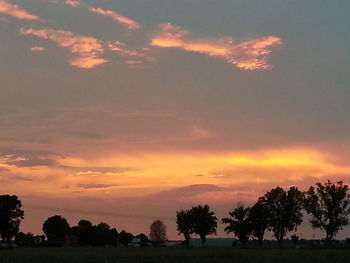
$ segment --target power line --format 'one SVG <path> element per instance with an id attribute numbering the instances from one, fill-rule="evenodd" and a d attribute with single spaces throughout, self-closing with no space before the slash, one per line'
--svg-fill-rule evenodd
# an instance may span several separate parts
<path id="1" fill-rule="evenodd" d="M 108 212 L 100 212 L 84 210 L 67 208 L 57 207 L 46 206 L 29 204 L 25 204 L 24 206 L 29 208 L 41 210 L 45 210 L 56 211 L 73 213 L 78 214 L 92 215 L 103 216 L 107 216 L 123 218 L 130 218 L 139 220 L 146 219 L 153 220 L 158 219 L 166 221 L 175 221 L 175 219 L 170 217 L 156 216 L 145 215 L 129 214 L 120 213 Z"/>

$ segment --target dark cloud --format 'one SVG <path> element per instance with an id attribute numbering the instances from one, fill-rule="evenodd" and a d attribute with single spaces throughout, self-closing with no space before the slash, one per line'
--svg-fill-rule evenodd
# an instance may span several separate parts
<path id="1" fill-rule="evenodd" d="M 7 165 L 10 165 L 15 166 L 19 168 L 28 167 L 49 166 L 53 166 L 57 164 L 55 160 L 51 159 L 46 159 L 34 158 L 30 158 L 32 159 L 28 159 L 11 161 L 6 162 Z"/>
<path id="2" fill-rule="evenodd" d="M 57 164 L 56 162 L 52 157 L 56 156 L 56 154 L 50 151 L 38 150 L 14 149 L 0 149 L 0 154 L 5 160 L 5 164 L 18 167 L 18 168 L 25 167 L 49 166 L 53 166 Z"/>
<path id="3" fill-rule="evenodd" d="M 45 150 L 36 150 L 18 149 L 14 149 L 2 148 L 4 149 L 0 149 L 0 155 L 2 155 L 25 158 L 44 157 L 51 157 L 56 155 L 54 152 Z"/>

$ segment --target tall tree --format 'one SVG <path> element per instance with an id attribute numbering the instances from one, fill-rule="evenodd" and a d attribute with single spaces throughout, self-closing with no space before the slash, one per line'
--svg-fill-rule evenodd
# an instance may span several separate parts
<path id="1" fill-rule="evenodd" d="M 249 239 L 249 236 L 251 232 L 251 227 L 249 213 L 250 215 L 250 208 L 248 207 L 243 207 L 245 206 L 240 204 L 232 211 L 228 213 L 230 217 L 221 219 L 223 224 L 228 224 L 228 226 L 226 226 L 224 230 L 228 233 L 232 233 L 236 236 L 237 236 L 241 243 L 244 248 Z"/>
<path id="2" fill-rule="evenodd" d="M 0 234 L 3 241 L 8 242 L 18 233 L 21 220 L 24 218 L 24 211 L 20 208 L 22 208 L 22 204 L 16 195 L 1 195 L 0 198 Z"/>
<path id="3" fill-rule="evenodd" d="M 152 241 L 155 245 L 159 245 L 163 243 L 167 240 L 167 233 L 165 224 L 160 220 L 155 220 L 150 226 L 150 241 Z"/>
<path id="4" fill-rule="evenodd" d="M 198 205 L 200 206 L 192 207 L 191 210 L 193 221 L 193 232 L 198 235 L 200 236 L 202 243 L 202 247 L 204 247 L 206 241 L 206 237 L 207 235 L 216 234 L 217 224 L 217 219 L 213 212 L 210 211 L 210 207 L 207 205 L 203 205 L 205 206 Z"/>
<path id="5" fill-rule="evenodd" d="M 302 203 L 303 199 L 303 193 L 296 188 L 297 187 L 292 187 L 287 191 L 280 187 L 277 187 L 267 192 L 264 196 L 260 198 L 260 201 L 266 203 L 270 212 L 269 228 L 273 233 L 278 243 L 278 247 L 282 246 L 283 239 L 287 233 L 296 229 L 302 222 L 303 215 L 301 211 L 303 207 Z"/>
<path id="6" fill-rule="evenodd" d="M 66 219 L 59 215 L 55 215 L 55 216 L 50 217 L 44 222 L 43 227 L 42 226 L 43 231 L 47 237 L 49 242 L 51 242 L 51 244 L 59 245 L 63 245 L 64 243 L 65 238 L 70 228 L 70 227 Z"/>
<path id="7" fill-rule="evenodd" d="M 326 240 L 331 241 L 334 237 L 343 227 L 349 223 L 348 217 L 350 213 L 350 202 L 349 187 L 341 181 L 333 183 L 329 180 L 324 184 L 316 183 L 317 189 L 311 186 L 305 196 L 304 203 L 305 210 L 312 215 L 311 223 L 314 228 L 319 229 L 323 229 L 326 233 Z"/>
<path id="8" fill-rule="evenodd" d="M 192 214 L 192 210 L 180 210 L 182 211 L 177 211 L 177 215 L 176 219 L 178 234 L 183 234 L 185 239 L 184 244 L 187 247 L 191 246 L 190 245 L 190 238 L 192 233 L 193 235 L 194 231 L 193 218 Z"/>
<path id="9" fill-rule="evenodd" d="M 265 233 L 265 232 L 268 228 L 269 225 L 270 211 L 266 203 L 262 201 L 259 200 L 251 207 L 250 211 L 249 216 L 251 231 L 252 236 L 254 236 L 258 241 L 259 246 L 262 247 L 263 245 L 263 241 Z"/>

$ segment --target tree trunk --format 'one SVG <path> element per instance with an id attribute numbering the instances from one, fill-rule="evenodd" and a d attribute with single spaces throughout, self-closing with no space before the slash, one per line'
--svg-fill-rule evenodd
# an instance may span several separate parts
<path id="1" fill-rule="evenodd" d="M 326 247 L 330 247 L 332 239 L 333 239 L 333 233 L 329 231 L 327 231 L 325 241 L 326 243 Z"/>
<path id="2" fill-rule="evenodd" d="M 202 243 L 202 248 L 204 248 L 206 240 L 206 236 L 204 235 L 205 236 L 200 236 Z"/>
<path id="3" fill-rule="evenodd" d="M 185 239 L 184 243 L 185 247 L 189 248 L 190 246 L 190 236 L 188 235 L 184 235 Z"/>

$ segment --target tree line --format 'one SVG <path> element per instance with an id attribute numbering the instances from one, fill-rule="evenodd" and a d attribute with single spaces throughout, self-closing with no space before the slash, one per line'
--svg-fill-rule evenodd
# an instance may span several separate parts
<path id="1" fill-rule="evenodd" d="M 304 211 L 311 216 L 310 222 L 313 228 L 322 230 L 326 233 L 324 239 L 329 242 L 349 223 L 350 205 L 349 187 L 341 181 L 334 183 L 328 180 L 325 184 L 317 183 L 305 192 L 300 191 L 297 187 L 293 186 L 288 189 L 277 187 L 268 191 L 256 201 L 256 203 L 249 207 L 239 203 L 233 210 L 228 212 L 228 217 L 222 218 L 221 223 L 225 225 L 225 232 L 231 233 L 238 238 L 243 248 L 250 239 L 255 240 L 262 247 L 265 234 L 268 230 L 273 234 L 279 247 L 288 233 L 295 231 L 303 221 Z M 80 220 L 77 226 L 70 227 L 66 219 L 58 215 L 47 218 L 43 225 L 42 229 L 46 236 L 48 244 L 55 245 L 74 244 L 85 246 L 101 246 L 121 244 L 128 245 L 136 237 L 142 246 L 146 246 L 150 242 L 155 245 L 160 245 L 167 240 L 166 227 L 162 221 L 156 220 L 151 224 L 149 236 L 142 233 L 136 236 L 124 230 L 119 232 L 104 222 L 94 226 L 89 220 Z M 186 210 L 176 211 L 176 221 L 178 233 L 184 237 L 183 245 L 189 248 L 191 236 L 195 235 L 199 236 L 204 247 L 208 235 L 216 234 L 218 223 L 218 219 L 208 205 L 198 205 Z M 0 237 L 5 242 L 9 242 L 15 237 L 17 243 L 25 245 L 36 240 L 41 237 L 30 234 L 19 233 L 19 225 L 24 216 L 21 202 L 16 195 L 1 195 L 0 200 Z"/>

